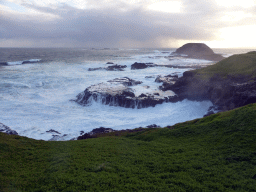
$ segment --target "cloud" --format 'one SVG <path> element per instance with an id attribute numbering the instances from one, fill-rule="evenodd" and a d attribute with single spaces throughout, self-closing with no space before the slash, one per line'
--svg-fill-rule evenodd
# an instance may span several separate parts
<path id="1" fill-rule="evenodd" d="M 175 12 L 171 13 L 151 10 L 147 9 L 150 4 L 160 2 L 153 0 L 128 1 L 122 0 L 90 0 L 84 1 L 80 0 L 72 1 L 36 1 L 20 1 L 12 0 L 12 2 L 21 5 L 26 12 L 16 12 L 4 9 L 0 14 L 0 38 L 1 46 L 12 46 L 59 47 L 161 47 L 177 47 L 179 42 L 188 41 L 210 41 L 218 38 L 218 30 L 225 27 L 230 27 L 237 25 L 251 24 L 255 18 L 255 9 L 240 8 L 239 11 L 247 11 L 244 18 L 232 22 L 219 19 L 225 16 L 226 11 L 230 12 L 230 8 L 224 7 L 219 5 L 214 1 L 185 0 L 181 1 L 182 6 L 180 12 Z"/>

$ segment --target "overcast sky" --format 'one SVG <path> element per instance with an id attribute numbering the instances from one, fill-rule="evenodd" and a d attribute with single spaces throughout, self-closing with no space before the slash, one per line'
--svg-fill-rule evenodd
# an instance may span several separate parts
<path id="1" fill-rule="evenodd" d="M 0 0 L 0 47 L 109 47 L 124 48 L 128 47 L 132 48 L 141 47 L 171 47 L 176 48 L 188 42 L 203 42 L 213 48 L 242 48 L 256 48 L 256 0 L 157 0 L 69 0 Z"/>

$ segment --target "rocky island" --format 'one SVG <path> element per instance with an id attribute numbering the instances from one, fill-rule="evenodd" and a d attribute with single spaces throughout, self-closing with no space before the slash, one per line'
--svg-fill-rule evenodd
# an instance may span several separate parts
<path id="1" fill-rule="evenodd" d="M 136 81 L 127 77 L 123 78 L 117 78 L 106 82 L 93 85 L 85 89 L 85 91 L 77 95 L 76 102 L 80 104 L 85 106 L 87 105 L 91 105 L 93 101 L 99 102 L 105 105 L 125 107 L 126 108 L 136 108 L 138 109 L 153 106 L 153 107 L 157 104 L 161 104 L 164 102 L 177 102 L 177 96 L 171 91 L 165 91 L 159 90 L 155 91 L 149 90 L 143 93 L 137 93 L 133 86 L 143 83 L 140 81 Z M 145 86 L 145 90 L 149 87 Z"/>
<path id="2" fill-rule="evenodd" d="M 205 44 L 203 43 L 188 43 L 179 48 L 173 53 L 168 57 L 180 56 L 197 59 L 203 59 L 213 61 L 219 61 L 225 58 L 219 54 L 215 54 L 212 49 Z"/>

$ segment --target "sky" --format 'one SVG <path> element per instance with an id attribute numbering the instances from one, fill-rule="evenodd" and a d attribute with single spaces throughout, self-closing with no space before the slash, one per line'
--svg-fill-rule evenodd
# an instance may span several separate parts
<path id="1" fill-rule="evenodd" d="M 120 48 L 141 48 L 145 47 L 150 48 L 160 47 L 167 48 L 176 48 L 181 46 L 186 43 L 193 42 L 205 43 L 212 48 L 256 48 L 256 0 L 0 0 L 0 47 L 89 47 Z"/>

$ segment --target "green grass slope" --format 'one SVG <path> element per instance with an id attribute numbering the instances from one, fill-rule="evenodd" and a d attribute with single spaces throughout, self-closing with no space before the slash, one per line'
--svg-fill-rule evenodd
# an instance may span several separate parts
<path id="1" fill-rule="evenodd" d="M 245 54 L 240 54 L 231 56 L 215 64 L 208 67 L 196 70 L 194 72 L 198 75 L 202 76 L 206 78 L 209 78 L 216 74 L 218 74 L 225 78 L 229 75 L 230 76 L 239 76 L 244 75 L 242 76 L 256 77 L 256 51 L 252 52 L 249 52 Z"/>
<path id="2" fill-rule="evenodd" d="M 216 114 L 200 119 L 178 124 L 170 128 L 149 129 L 144 131 L 128 134 L 124 136 L 114 136 L 113 133 L 99 138 L 75 141 L 55 142 L 40 141 L 18 136 L 11 136 L 0 133 L 0 191 L 91 191 L 256 191 L 256 103 L 230 111 Z"/>

